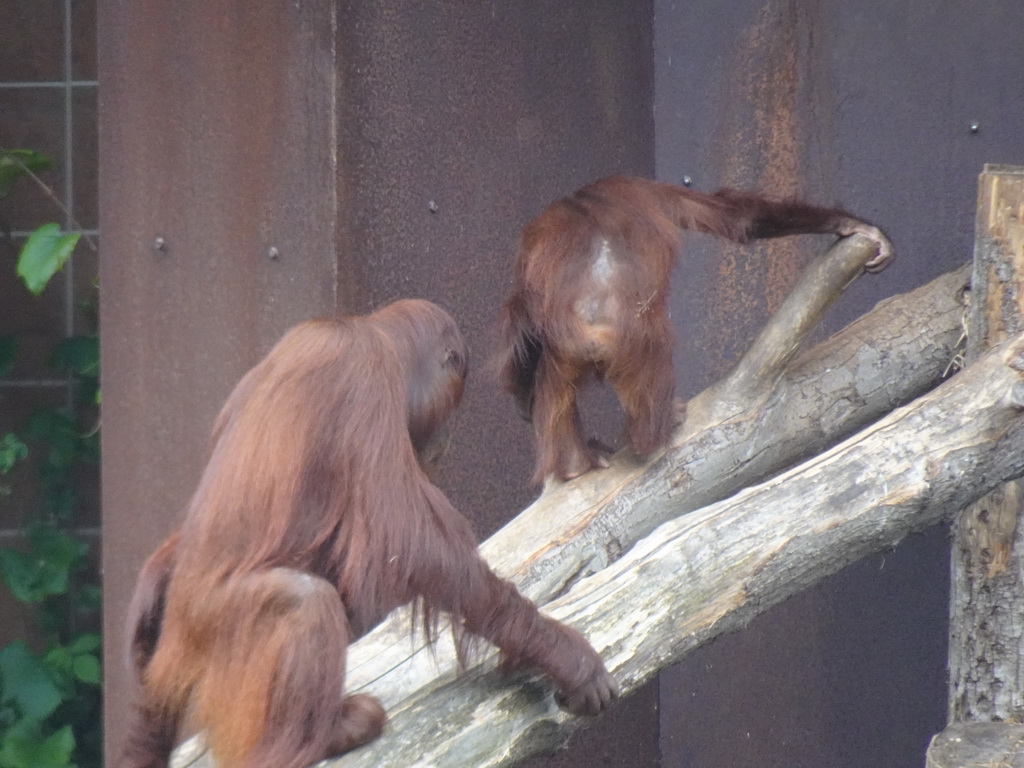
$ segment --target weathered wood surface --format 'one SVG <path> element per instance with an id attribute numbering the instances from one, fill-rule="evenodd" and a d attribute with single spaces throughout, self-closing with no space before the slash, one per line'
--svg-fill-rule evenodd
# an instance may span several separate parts
<path id="1" fill-rule="evenodd" d="M 999 484 L 1024 472 L 1024 339 L 1024 334 L 991 352 L 958 376 L 828 451 L 775 478 L 715 504 L 663 524 L 612 565 L 576 584 L 566 595 L 546 606 L 547 613 L 584 631 L 628 694 L 665 666 L 711 638 L 742 627 L 756 615 L 857 559 L 895 546 L 906 534 L 924 529 Z M 557 710 L 544 681 L 500 680 L 494 673 L 477 671 L 410 698 L 392 709 L 389 729 L 379 741 L 328 764 L 340 768 L 408 766 L 504 766 L 560 743 L 580 721 Z"/>
<path id="2" fill-rule="evenodd" d="M 1024 768 L 1024 725 L 1007 723 L 972 723 L 956 722 L 934 737 L 928 749 L 925 768 Z"/>
<path id="3" fill-rule="evenodd" d="M 1024 492 L 1021 482 L 1015 480 L 993 491 L 958 515 L 952 524 L 949 668 L 949 721 L 1022 721 L 1024 715 L 1024 528 L 1018 524 Z M 987 166 L 979 179 L 976 235 L 967 354 L 968 362 L 980 356 L 988 347 L 1024 330 L 1024 167 Z"/>

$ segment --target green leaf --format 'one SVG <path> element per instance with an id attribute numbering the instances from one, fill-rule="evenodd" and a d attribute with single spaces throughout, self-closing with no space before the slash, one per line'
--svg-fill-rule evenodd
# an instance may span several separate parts
<path id="1" fill-rule="evenodd" d="M 12 150 L 0 150 L 0 197 L 6 196 L 15 182 L 20 178 L 28 175 L 28 171 L 36 172 L 48 169 L 51 165 L 51 161 L 45 156 L 32 150 L 16 149 Z"/>
<path id="2" fill-rule="evenodd" d="M 64 338 L 55 348 L 51 360 L 51 365 L 56 369 L 62 371 L 70 371 L 84 377 L 97 378 L 99 370 L 99 340 L 97 335 L 85 335 Z"/>
<path id="3" fill-rule="evenodd" d="M 61 680 L 71 674 L 74 659 L 72 654 L 69 649 L 63 646 L 57 646 L 48 650 L 43 659 L 44 663 L 54 676 L 55 683 L 63 681 Z"/>
<path id="4" fill-rule="evenodd" d="M 13 433 L 5 433 L 0 439 L 0 474 L 7 474 L 14 466 L 17 461 L 28 457 L 28 447 Z"/>
<path id="5" fill-rule="evenodd" d="M 63 766 L 70 766 L 70 760 L 76 742 L 70 725 L 66 725 L 50 735 L 40 746 L 35 755 L 36 765 L 46 768 L 59 768 Z"/>
<path id="6" fill-rule="evenodd" d="M 73 654 L 93 653 L 101 648 L 101 639 L 99 634 L 93 633 L 87 633 L 77 637 L 73 643 L 69 647 L 69 651 Z"/>
<path id="7" fill-rule="evenodd" d="M 98 611 L 102 603 L 102 593 L 100 588 L 96 585 L 85 585 L 79 587 L 75 608 L 79 613 L 86 614 Z"/>
<path id="8" fill-rule="evenodd" d="M 0 378 L 7 376 L 13 368 L 16 361 L 18 348 L 18 342 L 16 337 L 12 335 L 0 336 Z"/>
<path id="9" fill-rule="evenodd" d="M 57 530 L 43 526 L 36 526 L 28 532 L 27 537 L 32 549 L 27 553 L 9 549 L 0 549 L 0 576 L 15 598 L 26 603 L 39 602 L 49 597 L 68 593 L 71 575 L 88 549 L 87 545 Z"/>
<path id="10" fill-rule="evenodd" d="M 30 236 L 22 248 L 17 265 L 17 273 L 23 280 L 29 291 L 38 296 L 56 272 L 61 269 L 73 251 L 79 239 L 80 234 L 62 234 L 59 226 L 55 223 L 50 223 L 37 228 Z"/>
<path id="11" fill-rule="evenodd" d="M 44 526 L 39 526 L 31 529 L 27 535 L 29 539 L 34 545 L 39 555 L 52 561 L 69 565 L 88 552 L 87 544 L 59 530 Z"/>
<path id="12" fill-rule="evenodd" d="M 75 657 L 73 663 L 73 671 L 76 678 L 84 683 L 95 685 L 99 685 L 101 681 L 101 668 L 99 660 L 95 655 L 89 654 L 84 654 Z"/>
<path id="13" fill-rule="evenodd" d="M 33 602 L 43 599 L 46 595 L 40 595 L 35 587 L 35 571 L 29 558 L 23 553 L 5 548 L 0 548 L 0 577 L 5 585 L 17 600 L 24 603 Z"/>
<path id="14" fill-rule="evenodd" d="M 63 410 L 46 408 L 35 411 L 24 426 L 24 438 L 31 442 L 37 441 L 45 444 L 50 448 L 45 461 L 50 467 L 61 468 L 70 467 L 74 462 L 77 453 L 79 438 L 77 427 L 70 415 Z"/>
<path id="15" fill-rule="evenodd" d="M 38 526 L 31 529 L 27 535 L 34 548 L 34 553 L 40 566 L 40 586 L 51 595 L 63 594 L 67 592 L 70 575 L 75 569 L 88 550 L 88 545 L 81 541 L 58 530 L 43 526 Z"/>
<path id="16" fill-rule="evenodd" d="M 62 701 L 62 696 L 49 671 L 41 660 L 30 651 L 24 642 L 14 641 L 0 651 L 0 682 L 2 682 L 2 698 L 4 702 L 13 702 L 21 713 L 27 717 L 41 720 L 51 714 Z"/>
<path id="17" fill-rule="evenodd" d="M 0 765 L 4 768 L 71 768 L 71 755 L 75 746 L 75 739 L 69 724 L 44 738 L 41 723 L 26 717 L 7 730 L 0 746 Z"/>

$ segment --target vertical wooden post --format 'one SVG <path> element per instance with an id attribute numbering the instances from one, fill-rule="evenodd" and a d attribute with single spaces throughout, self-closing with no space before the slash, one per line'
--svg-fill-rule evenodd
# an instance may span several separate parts
<path id="1" fill-rule="evenodd" d="M 1020 480 L 997 489 L 966 509 L 952 521 L 949 670 L 949 728 L 934 739 L 928 755 L 928 768 L 967 764 L 965 749 L 972 750 L 972 761 L 982 754 L 1002 765 L 1024 764 L 1024 726 L 992 727 L 992 723 L 1018 723 L 1024 719 L 1024 545 L 1024 526 L 1018 525 L 1024 488 Z M 979 181 L 974 266 L 968 327 L 967 363 L 977 358 L 985 349 L 1024 329 L 1024 167 L 986 165 Z"/>

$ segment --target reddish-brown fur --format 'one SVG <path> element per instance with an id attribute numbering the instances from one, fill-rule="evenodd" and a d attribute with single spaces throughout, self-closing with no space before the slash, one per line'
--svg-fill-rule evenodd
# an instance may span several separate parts
<path id="1" fill-rule="evenodd" d="M 668 443 L 681 409 L 674 407 L 673 336 L 666 305 L 668 286 L 682 230 L 708 232 L 737 242 L 805 233 L 863 234 L 878 243 L 878 253 L 865 265 L 868 271 L 881 271 L 892 258 L 892 249 L 882 232 L 839 209 L 820 208 L 797 200 L 771 201 L 759 195 L 728 189 L 709 194 L 650 180 L 617 176 L 599 180 L 552 204 L 526 226 L 514 268 L 514 286 L 502 310 L 503 345 L 497 357 L 504 386 L 515 398 L 520 415 L 533 422 L 538 451 L 534 482 L 552 475 L 565 480 L 607 463 L 584 440 L 576 399 L 577 389 L 595 374 L 611 383 L 627 417 L 627 436 L 636 453 L 646 455 Z"/>
<path id="2" fill-rule="evenodd" d="M 381 703 L 366 694 L 343 695 L 347 646 L 397 606 L 417 600 L 429 626 L 439 610 L 451 613 L 458 630 L 488 639 L 502 650 L 504 665 L 538 667 L 553 678 L 560 705 L 577 714 L 597 714 L 618 694 L 598 655 L 578 633 L 544 616 L 509 583 L 495 576 L 478 555 L 469 525 L 424 472 L 443 452 L 448 438 L 444 425 L 460 401 L 466 369 L 465 343 L 450 316 L 426 301 L 402 301 L 366 317 L 311 321 L 292 330 L 237 384 L 216 422 L 209 461 L 181 526 L 144 565 L 129 615 L 129 643 L 140 687 L 121 763 L 122 768 L 165 767 L 182 721 L 206 731 L 207 742 L 220 768 L 298 768 L 373 740 L 385 724 Z"/>

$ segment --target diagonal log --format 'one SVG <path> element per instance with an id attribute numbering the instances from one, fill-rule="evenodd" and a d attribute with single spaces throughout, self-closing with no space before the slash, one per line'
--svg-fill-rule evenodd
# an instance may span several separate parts
<path id="1" fill-rule="evenodd" d="M 997 348 L 955 378 L 828 451 L 775 478 L 708 507 L 663 524 L 612 565 L 576 584 L 567 594 L 545 607 L 548 613 L 585 631 L 628 694 L 670 663 L 713 637 L 742 627 L 760 613 L 864 556 L 893 547 L 910 532 L 920 531 L 1001 483 L 1024 474 L 1024 334 Z M 340 768 L 413 766 L 509 766 L 526 757 L 559 745 L 580 722 L 557 709 L 545 685 L 522 676 L 511 681 L 483 668 L 410 698 L 393 710 L 390 728 L 379 741 L 328 764 Z"/>
<path id="2" fill-rule="evenodd" d="M 824 255 L 812 261 L 804 270 L 783 303 L 763 327 L 749 349 L 729 375 L 696 397 L 689 405 L 691 412 L 687 429 L 694 430 L 748 410 L 753 403 L 770 393 L 810 334 L 819 323 L 825 312 L 862 273 L 865 262 L 875 254 L 875 244 L 866 238 L 858 236 L 841 239 Z"/>

